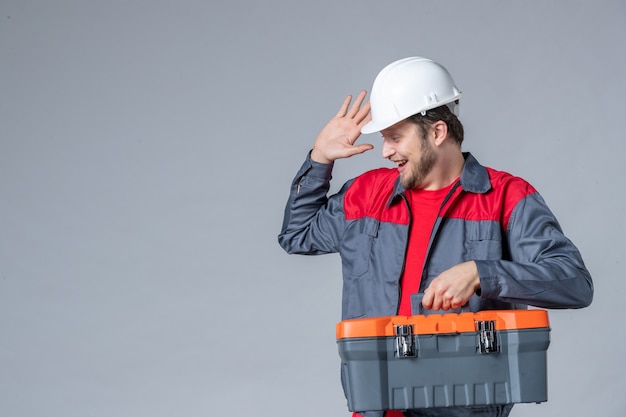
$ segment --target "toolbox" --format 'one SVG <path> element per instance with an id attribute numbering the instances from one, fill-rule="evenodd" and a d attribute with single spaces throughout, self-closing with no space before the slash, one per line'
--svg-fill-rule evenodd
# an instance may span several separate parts
<path id="1" fill-rule="evenodd" d="M 495 310 L 473 313 L 417 315 L 413 316 L 393 316 L 344 320 L 336 325 L 337 341 L 342 364 L 343 383 L 350 411 L 401 410 L 436 407 L 465 406 L 542 402 L 547 401 L 547 351 L 550 341 L 550 332 L 548 316 L 546 310 Z"/>

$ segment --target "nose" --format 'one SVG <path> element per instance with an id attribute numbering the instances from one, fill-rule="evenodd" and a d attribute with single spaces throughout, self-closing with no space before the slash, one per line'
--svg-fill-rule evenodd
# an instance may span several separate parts
<path id="1" fill-rule="evenodd" d="M 382 157 L 386 159 L 388 159 L 395 153 L 395 149 L 394 149 L 390 140 L 385 138 L 383 138 L 382 151 Z"/>

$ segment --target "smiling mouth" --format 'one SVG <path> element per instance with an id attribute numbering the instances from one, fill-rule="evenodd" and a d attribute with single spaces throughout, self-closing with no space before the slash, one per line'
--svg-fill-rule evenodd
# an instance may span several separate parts
<path id="1" fill-rule="evenodd" d="M 409 161 L 405 160 L 394 160 L 393 163 L 399 168 L 403 167 Z"/>

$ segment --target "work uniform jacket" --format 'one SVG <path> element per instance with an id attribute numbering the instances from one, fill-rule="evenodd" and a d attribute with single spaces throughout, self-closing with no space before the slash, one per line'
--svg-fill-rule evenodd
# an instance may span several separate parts
<path id="1" fill-rule="evenodd" d="M 525 308 L 529 305 L 546 308 L 581 308 L 590 304 L 593 296 L 592 280 L 577 249 L 563 233 L 555 217 L 537 191 L 523 179 L 482 166 L 470 153 L 464 153 L 465 163 L 460 178 L 454 183 L 441 208 L 431 233 L 418 293 L 411 295 L 413 314 L 429 314 L 421 305 L 421 296 L 432 280 L 448 268 L 466 261 L 475 261 L 480 279 L 480 290 L 459 310 L 476 312 L 481 310 Z M 286 207 L 279 243 L 289 253 L 313 255 L 338 252 L 341 256 L 343 277 L 342 319 L 396 315 L 399 307 L 402 277 L 411 223 L 411 211 L 396 169 L 382 168 L 367 172 L 346 183 L 337 194 L 328 197 L 333 164 L 321 164 L 311 160 L 309 155 L 295 177 Z"/>

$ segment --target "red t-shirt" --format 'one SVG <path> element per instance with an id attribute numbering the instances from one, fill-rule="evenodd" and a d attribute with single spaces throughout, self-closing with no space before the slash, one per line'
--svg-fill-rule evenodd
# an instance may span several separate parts
<path id="1" fill-rule="evenodd" d="M 408 316 L 413 314 L 411 306 L 411 295 L 419 292 L 420 283 L 427 249 L 433 228 L 445 198 L 455 182 L 442 189 L 433 190 L 410 189 L 405 192 L 411 210 L 411 227 L 403 275 L 401 279 L 401 296 L 398 314 Z"/>

